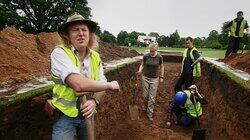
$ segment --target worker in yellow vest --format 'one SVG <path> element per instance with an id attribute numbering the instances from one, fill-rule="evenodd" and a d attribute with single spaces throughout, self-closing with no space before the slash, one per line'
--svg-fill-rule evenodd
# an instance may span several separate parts
<path id="1" fill-rule="evenodd" d="M 204 98 L 202 94 L 199 93 L 196 86 L 195 85 L 191 85 L 188 90 L 180 91 L 178 91 L 175 95 L 173 99 L 170 103 L 168 110 L 167 117 L 167 128 L 170 128 L 171 124 L 172 116 L 173 113 L 176 115 L 177 121 L 174 123 L 178 125 L 188 126 L 195 122 L 196 125 L 198 120 L 197 118 L 201 116 L 202 114 L 202 109 L 201 105 L 204 105 L 208 103 L 208 101 Z"/>
<path id="2" fill-rule="evenodd" d="M 240 11 L 238 12 L 237 13 L 237 18 L 236 18 L 227 24 L 224 28 L 229 30 L 230 34 L 229 42 L 228 47 L 225 54 L 225 58 L 232 54 L 236 54 L 239 49 L 240 42 L 241 38 L 244 36 L 244 32 L 245 28 L 246 30 L 249 35 L 249 27 L 246 20 L 243 17 L 243 13 L 244 12 Z"/>
<path id="3" fill-rule="evenodd" d="M 193 40 L 191 37 L 187 37 L 185 42 L 187 48 L 184 50 L 183 55 L 182 66 L 181 70 L 181 74 L 175 86 L 174 93 L 177 93 L 178 91 L 182 91 L 182 85 L 184 85 L 186 90 L 187 89 L 191 86 L 195 77 L 200 77 L 201 75 L 201 67 L 200 63 L 203 59 L 196 48 L 193 45 Z"/>
<path id="4" fill-rule="evenodd" d="M 84 124 L 84 117 L 90 118 L 93 114 L 95 110 L 96 106 L 98 106 L 101 98 L 105 92 L 106 89 L 119 90 L 119 85 L 117 81 L 108 82 L 103 74 L 103 70 L 100 57 L 98 53 L 91 48 L 97 44 L 95 32 L 97 28 L 97 23 L 93 21 L 86 19 L 81 15 L 76 13 L 68 17 L 67 21 L 61 25 L 58 29 L 58 33 L 62 39 L 63 43 L 59 45 L 52 51 L 51 56 L 51 71 L 53 80 L 55 83 L 53 91 L 52 105 L 60 111 L 60 115 L 59 119 L 53 124 L 52 140 L 61 140 L 63 139 L 72 140 L 76 138 L 76 134 L 78 134 L 81 140 L 87 139 L 86 127 Z M 84 105 L 80 105 L 78 98 L 85 94 L 84 91 L 94 92 L 93 98 L 87 101 Z"/>

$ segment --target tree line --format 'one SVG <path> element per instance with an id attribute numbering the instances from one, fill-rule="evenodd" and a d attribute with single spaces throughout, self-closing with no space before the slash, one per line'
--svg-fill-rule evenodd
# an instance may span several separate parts
<path id="1" fill-rule="evenodd" d="M 77 12 L 84 16 L 87 19 L 91 18 L 91 8 L 86 5 L 88 4 L 87 0 L 76 1 L 76 0 L 70 1 L 72 0 L 0 0 L 0 30 L 8 26 L 17 28 L 27 33 L 31 33 L 36 34 L 42 32 L 52 32 L 57 31 L 58 26 L 62 24 L 70 14 Z M 224 30 L 224 26 L 230 21 L 228 21 L 222 24 L 222 31 L 220 32 L 213 30 L 210 32 L 208 37 L 198 37 L 194 38 L 194 43 L 196 47 L 201 48 L 224 49 L 227 47 L 229 37 L 228 36 L 228 31 Z M 102 41 L 110 43 L 115 43 L 119 45 L 126 46 L 130 45 L 135 47 L 137 44 L 137 39 L 139 35 L 146 35 L 146 33 L 134 31 L 130 33 L 126 31 L 120 31 L 117 37 L 108 31 L 101 31 L 99 25 L 98 27 L 97 34 Z M 169 35 L 159 35 L 158 33 L 154 32 L 149 33 L 148 36 L 156 37 L 158 42 L 159 46 L 164 47 L 184 47 L 185 38 L 180 36 L 177 30 Z M 250 49 L 250 39 L 246 34 L 243 38 L 241 46 L 246 45 L 246 49 Z"/>

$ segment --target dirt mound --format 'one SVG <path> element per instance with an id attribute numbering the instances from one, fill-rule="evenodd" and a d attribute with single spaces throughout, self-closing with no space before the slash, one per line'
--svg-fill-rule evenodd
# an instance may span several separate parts
<path id="1" fill-rule="evenodd" d="M 0 87 L 13 87 L 14 85 L 24 83 L 29 80 L 39 76 L 49 76 L 50 74 L 49 70 L 50 64 L 50 54 L 53 48 L 61 42 L 60 38 L 56 32 L 52 33 L 41 33 L 37 35 L 27 34 L 16 29 L 8 27 L 0 32 L 0 57 L 1 55 L 0 64 Z M 133 57 L 139 54 L 132 51 L 131 53 L 128 49 L 124 49 L 114 45 L 102 42 L 99 42 L 100 46 L 99 51 L 104 62 L 111 60 L 124 58 L 127 57 Z"/>
<path id="2" fill-rule="evenodd" d="M 248 53 L 240 54 L 235 54 L 231 55 L 228 57 L 222 60 L 225 63 L 231 66 L 231 67 L 239 69 L 248 73 L 250 73 L 250 52 L 246 52 Z"/>
<path id="3" fill-rule="evenodd" d="M 105 62 L 112 60 L 115 60 L 128 57 L 134 57 L 139 55 L 139 53 L 135 51 L 129 51 L 128 49 L 119 47 L 119 46 L 115 44 L 111 44 L 101 41 L 100 40 L 99 45 L 100 47 L 98 51 L 100 52 L 102 60 Z"/>

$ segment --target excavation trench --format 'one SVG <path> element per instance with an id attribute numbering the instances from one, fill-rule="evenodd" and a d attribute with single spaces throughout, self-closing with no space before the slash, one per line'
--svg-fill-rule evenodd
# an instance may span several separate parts
<path id="1" fill-rule="evenodd" d="M 95 127 L 97 139 L 115 140 L 143 140 L 162 139 L 191 140 L 193 128 L 189 126 L 185 128 L 173 125 L 171 129 L 165 128 L 166 118 L 166 114 L 169 103 L 173 95 L 174 86 L 179 76 L 180 68 L 181 56 L 165 54 L 164 58 L 165 74 L 165 79 L 163 84 L 159 85 L 155 106 L 154 121 L 150 122 L 147 118 L 145 113 L 141 109 L 143 103 L 141 85 L 136 89 L 136 85 L 135 73 L 138 69 L 140 61 L 124 65 L 116 69 L 111 70 L 105 74 L 109 80 L 118 80 L 121 85 L 121 91 L 117 93 L 108 91 L 106 96 L 100 107 L 98 107 L 98 113 L 96 117 L 96 125 Z M 201 93 L 203 93 L 210 103 L 204 107 L 204 113 L 201 119 L 201 126 L 207 129 L 207 139 L 213 140 L 220 139 L 240 139 L 242 140 L 250 138 L 250 113 L 249 104 L 250 106 L 249 88 L 241 86 L 211 64 L 205 62 L 202 66 L 202 77 L 195 81 Z M 46 99 L 50 97 L 52 93 L 45 93 L 45 94 L 17 103 L 8 106 L 0 110 L 0 139 L 51 139 L 52 122 L 44 111 L 43 106 Z M 137 121 L 131 121 L 129 117 L 128 105 L 131 104 L 132 94 L 138 95 L 139 100 L 136 104 L 140 107 L 140 119 Z"/>

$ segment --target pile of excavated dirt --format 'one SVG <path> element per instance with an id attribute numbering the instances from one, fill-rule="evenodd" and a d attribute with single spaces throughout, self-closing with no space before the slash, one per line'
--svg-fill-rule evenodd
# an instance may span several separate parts
<path id="1" fill-rule="evenodd" d="M 61 42 L 60 38 L 56 32 L 52 33 L 41 33 L 37 35 L 27 34 L 16 29 L 8 27 L 0 32 L 0 57 L 1 55 L 0 62 L 0 88 L 8 88 L 15 89 L 15 86 L 22 84 L 36 77 L 43 76 L 50 76 L 50 54 L 54 47 Z M 139 55 L 137 52 L 132 52 L 127 49 L 118 47 L 114 45 L 99 41 L 99 47 L 100 45 L 99 51 L 103 62 L 129 57 L 133 57 Z"/>
<path id="2" fill-rule="evenodd" d="M 250 74 L 250 50 L 249 52 L 241 54 L 235 54 L 231 55 L 228 57 L 222 60 L 225 63 L 229 65 L 234 68 L 239 69 L 246 72 Z"/>

